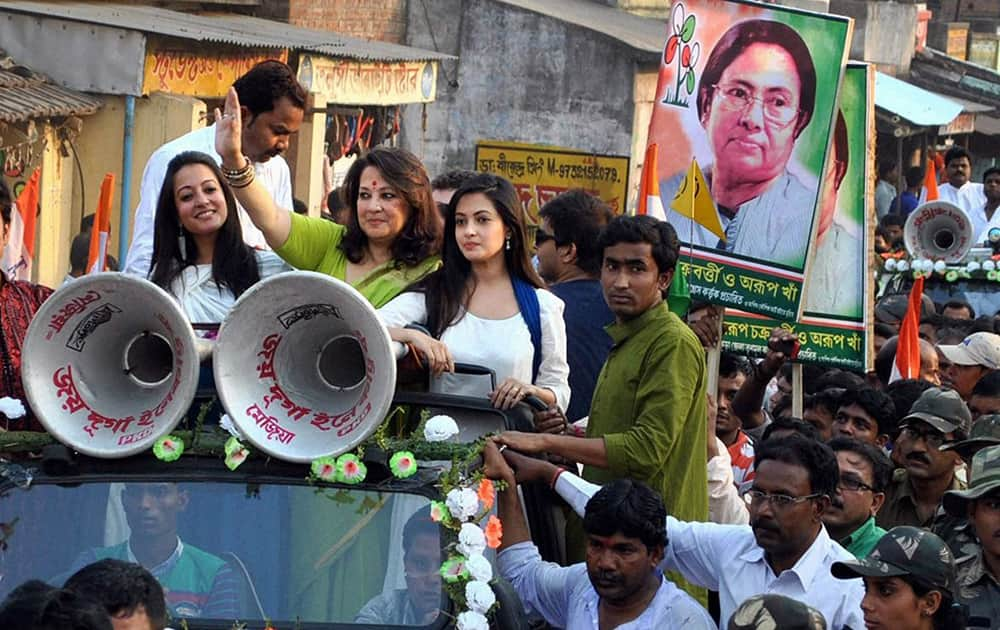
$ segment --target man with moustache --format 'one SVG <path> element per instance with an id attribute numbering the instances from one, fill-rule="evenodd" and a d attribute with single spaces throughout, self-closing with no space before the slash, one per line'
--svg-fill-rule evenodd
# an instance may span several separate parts
<path id="1" fill-rule="evenodd" d="M 948 181 L 938 185 L 939 200 L 950 202 L 964 210 L 972 223 L 974 239 L 981 235 L 989 222 L 985 212 L 986 200 L 983 184 L 970 181 L 972 172 L 971 155 L 966 149 L 955 145 L 945 153 L 945 167 Z"/>
<path id="2" fill-rule="evenodd" d="M 712 629 L 717 628 L 705 610 L 693 599 L 664 577 L 657 567 L 664 554 L 666 512 L 660 497 L 645 484 L 626 479 L 617 480 L 600 489 L 587 501 L 582 517 L 587 540 L 586 562 L 566 567 L 544 561 L 531 540 L 517 488 L 520 479 L 491 440 L 484 448 L 485 476 L 506 482 L 497 499 L 498 514 L 504 525 L 504 533 L 497 559 L 498 571 L 511 583 L 529 612 L 537 613 L 553 626 L 585 630 L 601 628 L 677 628 Z M 551 463 L 534 460 L 548 467 Z M 561 469 L 551 467 L 557 475 Z"/>
<path id="3" fill-rule="evenodd" d="M 886 531 L 875 524 L 875 518 L 885 499 L 885 490 L 892 476 L 892 463 L 880 448 L 855 438 L 838 437 L 828 443 L 836 455 L 840 477 L 836 494 L 832 499 L 830 509 L 823 515 L 823 522 L 832 537 L 846 549 L 858 558 L 866 557 Z"/>
<path id="4" fill-rule="evenodd" d="M 805 185 L 789 168 L 796 140 L 810 123 L 814 112 L 817 75 L 808 46 L 793 28 L 776 21 L 754 19 L 742 21 L 731 27 L 713 48 L 701 76 L 697 97 L 697 113 L 713 152 L 713 162 L 704 169 L 726 238 L 722 240 L 698 223 L 669 209 L 666 219 L 693 245 L 720 249 L 780 264 L 800 266 L 804 259 L 817 198 L 816 188 Z M 663 183 L 661 194 L 668 209 L 683 177 L 679 176 Z"/>
<path id="5" fill-rule="evenodd" d="M 1000 628 L 1000 446 L 992 446 L 981 450 L 973 457 L 970 473 L 969 489 L 964 491 L 950 491 L 944 495 L 943 508 L 954 517 L 968 518 L 975 533 L 974 543 L 960 553 L 956 552 L 956 565 L 959 599 L 969 607 L 969 627 Z"/>
<path id="6" fill-rule="evenodd" d="M 303 121 L 306 93 L 287 64 L 272 59 L 256 65 L 234 83 L 242 110 L 242 148 L 254 165 L 255 178 L 263 183 L 278 208 L 293 208 L 289 166 L 280 155 L 288 148 L 290 136 L 297 132 Z M 140 186 L 140 199 L 135 211 L 132 240 L 123 268 L 124 272 L 145 277 L 149 274 L 153 245 L 154 222 L 157 205 L 168 164 L 179 153 L 194 150 L 211 155 L 221 164 L 221 158 L 215 149 L 215 124 L 186 134 L 163 145 L 152 154 L 146 164 Z M 255 227 L 243 208 L 238 209 L 245 243 L 257 249 L 269 249 L 261 232 Z"/>
<path id="7" fill-rule="evenodd" d="M 930 387 L 921 395 L 901 423 L 899 435 L 894 446 L 894 454 L 904 467 L 896 470 L 886 495 L 885 504 L 876 517 L 877 524 L 887 530 L 899 525 L 907 525 L 929 528 L 939 507 L 942 497 L 946 491 L 963 489 L 964 485 L 955 474 L 956 466 L 962 462 L 955 452 L 940 449 L 943 445 L 965 439 L 971 425 L 971 415 L 956 391 Z"/>
<path id="8" fill-rule="evenodd" d="M 864 594 L 861 581 L 839 582 L 830 575 L 830 567 L 835 561 L 850 560 L 855 557 L 832 540 L 822 522 L 838 483 L 839 472 L 834 452 L 824 444 L 797 435 L 763 443 L 756 455 L 756 475 L 749 493 L 750 526 L 744 526 L 682 521 L 667 516 L 667 542 L 660 568 L 678 572 L 691 582 L 719 592 L 721 626 L 725 627 L 739 605 L 752 596 L 767 593 L 783 595 L 805 603 L 821 612 L 832 630 L 863 628 L 860 605 Z M 518 483 L 547 480 L 579 515 L 600 487 L 542 460 L 526 457 L 507 448 L 502 455 L 514 469 Z"/>

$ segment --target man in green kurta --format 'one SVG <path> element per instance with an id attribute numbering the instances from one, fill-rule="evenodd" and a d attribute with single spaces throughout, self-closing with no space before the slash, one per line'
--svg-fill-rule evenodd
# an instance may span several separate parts
<path id="1" fill-rule="evenodd" d="M 669 515 L 684 521 L 708 521 L 707 462 L 707 378 L 704 352 L 696 335 L 663 303 L 662 294 L 670 286 L 679 252 L 678 238 L 670 224 L 645 216 L 615 218 L 602 235 L 603 262 L 601 279 L 604 295 L 617 320 L 606 328 L 614 344 L 596 384 L 585 438 L 545 433 L 529 434 L 506 432 L 499 437 L 500 441 L 521 452 L 547 452 L 584 465 L 583 477 L 599 485 L 624 476 L 642 481 L 661 493 Z M 570 561 L 582 560 L 585 550 L 581 533 L 571 523 L 567 536 L 567 554 Z M 557 408 L 540 414 L 535 422 L 542 428 L 562 414 Z M 671 576 L 672 581 L 704 600 L 705 592 Z"/>

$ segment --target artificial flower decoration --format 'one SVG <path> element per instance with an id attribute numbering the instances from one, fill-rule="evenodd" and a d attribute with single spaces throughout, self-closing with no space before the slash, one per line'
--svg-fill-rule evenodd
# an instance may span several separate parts
<path id="1" fill-rule="evenodd" d="M 483 554 L 477 554 L 469 556 L 465 565 L 472 580 L 487 582 L 493 578 L 493 573 L 492 566 Z"/>
<path id="2" fill-rule="evenodd" d="M 450 513 L 445 503 L 438 501 L 432 501 L 430 508 L 430 516 L 431 520 L 437 523 L 442 523 L 447 524 L 450 520 Z"/>
<path id="3" fill-rule="evenodd" d="M 485 530 L 484 535 L 486 539 L 488 547 L 495 549 L 499 547 L 501 543 L 503 531 L 502 530 L 502 521 L 495 515 L 490 515 Z"/>
<path id="4" fill-rule="evenodd" d="M 981 265 L 981 268 L 985 271 L 991 271 L 996 270 L 996 263 L 992 260 L 984 260 Z"/>
<path id="5" fill-rule="evenodd" d="M 904 260 L 899 260 L 896 267 L 899 272 L 905 272 L 910 269 L 910 265 L 907 260 L 903 259 Z"/>
<path id="6" fill-rule="evenodd" d="M 391 472 L 398 478 L 406 478 L 415 474 L 417 470 L 417 460 L 411 451 L 401 451 L 394 454 L 389 461 Z"/>
<path id="7" fill-rule="evenodd" d="M 183 454 L 184 448 L 184 443 L 182 439 L 172 435 L 168 435 L 160 439 L 154 444 L 153 449 L 154 455 L 162 461 L 169 462 L 175 461 Z"/>
<path id="8" fill-rule="evenodd" d="M 890 258 L 885 260 L 884 266 L 885 270 L 889 272 L 893 272 L 897 270 L 898 263 L 896 259 Z"/>
<path id="9" fill-rule="evenodd" d="M 489 584 L 484 581 L 471 581 L 466 584 L 465 590 L 466 600 L 470 610 L 485 615 L 496 602 L 495 594 Z"/>
<path id="10" fill-rule="evenodd" d="M 942 274 L 947 270 L 947 263 L 942 260 L 937 260 L 932 263 L 934 272 Z"/>
<path id="11" fill-rule="evenodd" d="M 959 276 L 959 272 L 955 270 L 948 270 L 945 275 L 945 279 L 949 282 L 955 282 Z"/>
<path id="12" fill-rule="evenodd" d="M 981 264 L 977 261 L 969 261 L 966 265 L 966 272 L 973 273 L 980 270 L 982 268 Z"/>
<path id="13" fill-rule="evenodd" d="M 424 428 L 424 437 L 427 442 L 441 442 L 446 441 L 459 434 L 459 429 L 457 424 L 454 419 L 446 415 L 437 415 L 428 419 Z"/>
<path id="14" fill-rule="evenodd" d="M 22 401 L 21 400 L 9 397 L 0 397 L 0 415 L 4 415 L 7 419 L 11 420 L 18 419 L 24 416 L 26 412 Z"/>
<path id="15" fill-rule="evenodd" d="M 465 521 L 475 516 L 479 508 L 479 500 L 476 492 L 470 488 L 455 488 L 448 492 L 446 499 L 446 504 L 452 516 L 459 521 Z"/>
<path id="16" fill-rule="evenodd" d="M 469 557 L 476 555 L 480 555 L 485 551 L 487 543 L 484 532 L 477 524 L 469 523 L 464 523 L 461 527 L 456 548 L 462 555 Z"/>
<path id="17" fill-rule="evenodd" d="M 477 491 L 478 500 L 483 504 L 484 509 L 489 510 L 493 508 L 495 497 L 495 488 L 492 480 L 484 477 L 480 482 Z"/>
<path id="18" fill-rule="evenodd" d="M 460 556 L 452 556 L 442 564 L 440 571 L 441 576 L 446 582 L 453 583 L 468 577 L 468 571 L 465 565 L 466 559 Z"/>
<path id="19" fill-rule="evenodd" d="M 229 470 L 233 471 L 241 465 L 246 460 L 249 455 L 249 450 L 235 437 L 230 436 L 225 444 L 224 450 L 226 454 L 225 464 Z"/>
<path id="20" fill-rule="evenodd" d="M 327 456 L 318 458 L 311 463 L 311 474 L 316 478 L 331 483 L 337 481 L 337 461 L 332 457 Z"/>
<path id="21" fill-rule="evenodd" d="M 365 465 L 357 456 L 352 453 L 345 453 L 338 458 L 336 463 L 337 475 L 337 480 L 343 483 L 350 484 L 357 484 L 363 482 L 367 473 L 367 469 Z"/>
<path id="22" fill-rule="evenodd" d="M 459 614 L 456 619 L 456 626 L 457 630 L 489 630 L 489 624 L 488 620 L 483 614 L 473 611 L 466 611 Z"/>

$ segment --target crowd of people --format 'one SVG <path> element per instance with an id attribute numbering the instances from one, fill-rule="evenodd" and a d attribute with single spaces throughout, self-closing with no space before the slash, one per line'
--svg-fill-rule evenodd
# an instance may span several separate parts
<path id="1" fill-rule="evenodd" d="M 890 628 L 902 630 L 1000 628 L 1000 341 L 995 320 L 958 301 L 938 305 L 924 298 L 920 378 L 889 381 L 907 296 L 886 296 L 875 308 L 875 372 L 867 375 L 804 366 L 802 417 L 792 417 L 791 334 L 776 328 L 762 361 L 722 352 L 717 374 L 708 374 L 705 349 L 718 345 L 721 311 L 709 305 L 670 299 L 680 251 L 673 226 L 648 216 L 613 216 L 606 204 L 580 190 L 566 192 L 540 208 L 540 225 L 532 227 L 511 182 L 494 175 L 455 170 L 432 181 L 418 158 L 401 148 L 377 147 L 356 159 L 324 219 L 293 212 L 289 170 L 280 155 L 304 118 L 305 94 L 286 64 L 264 61 L 236 82 L 212 125 L 168 143 L 154 153 L 144 172 L 132 243 L 123 269 L 165 288 L 195 323 L 220 323 L 242 293 L 264 277 L 296 269 L 319 272 L 349 283 L 373 304 L 392 338 L 406 345 L 431 373 L 431 390 L 485 397 L 505 411 L 533 396 L 547 408 L 534 414 L 536 432 L 503 432 L 486 442 L 485 475 L 505 482 L 497 504 L 505 531 L 497 563 L 532 615 L 566 628 Z M 120 628 L 138 614 L 153 628 L 165 627 L 164 594 L 131 545 L 81 570 L 59 588 L 32 581 L 17 588 L 0 609 L 0 628 Z M 19 372 L 24 334 L 32 316 L 51 290 L 0 276 L 0 396 L 25 398 Z M 526 483 L 548 484 L 566 507 L 566 566 L 544 561 L 531 540 L 516 487 Z M 945 159 L 955 200 L 967 199 L 969 155 L 956 148 Z M 1000 171 L 987 175 L 981 230 L 992 225 L 1000 184 Z M 496 388 L 454 370 L 457 362 L 487 365 L 498 375 Z M 882 211 L 882 235 L 898 244 L 901 213 Z M 10 193 L 0 184 L 5 244 L 10 220 Z M 5 428 L 35 428 L 29 415 Z M 170 538 L 168 552 L 193 554 Z M 894 208 L 912 206 L 905 192 Z"/>

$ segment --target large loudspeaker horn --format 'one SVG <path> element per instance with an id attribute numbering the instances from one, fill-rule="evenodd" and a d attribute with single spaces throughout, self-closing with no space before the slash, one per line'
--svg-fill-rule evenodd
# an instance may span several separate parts
<path id="1" fill-rule="evenodd" d="M 962 260 L 975 243 L 972 224 L 966 212 L 954 204 L 944 201 L 930 201 L 919 206 L 911 212 L 907 219 L 904 229 L 904 246 L 911 257 L 956 263 Z"/>
<path id="2" fill-rule="evenodd" d="M 247 439 L 261 451 L 286 461 L 309 462 L 321 456 L 337 455 L 356 447 L 379 426 L 389 408 L 395 387 L 396 365 L 389 335 L 373 308 L 363 296 L 344 282 L 314 272 L 296 272 L 276 275 L 259 283 L 243 294 L 221 326 L 213 357 L 216 388 L 226 411 Z"/>
<path id="3" fill-rule="evenodd" d="M 99 457 L 124 457 L 150 448 L 157 439 L 171 431 L 185 414 L 196 392 L 199 370 L 198 341 L 183 311 L 165 291 L 145 280 L 118 273 L 103 273 L 85 276 L 62 287 L 43 304 L 30 324 L 23 347 L 22 378 L 30 405 L 44 427 L 59 440 L 82 453 Z"/>

